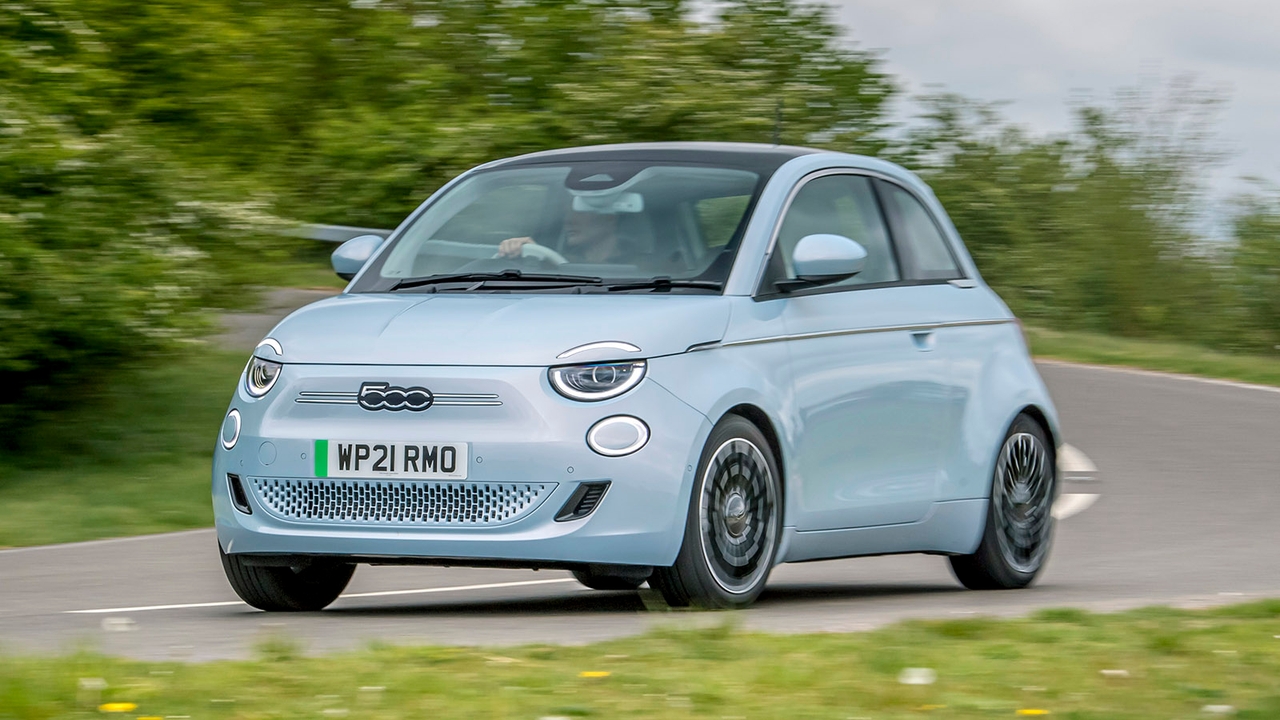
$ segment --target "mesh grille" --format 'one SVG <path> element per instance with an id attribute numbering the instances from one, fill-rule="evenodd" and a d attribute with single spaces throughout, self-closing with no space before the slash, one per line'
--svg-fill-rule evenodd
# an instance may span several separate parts
<path id="1" fill-rule="evenodd" d="M 360 524 L 473 526 L 496 525 L 511 522 L 533 511 L 555 487 L 555 483 L 490 483 L 251 478 L 251 482 L 259 502 L 273 514 L 286 520 Z"/>

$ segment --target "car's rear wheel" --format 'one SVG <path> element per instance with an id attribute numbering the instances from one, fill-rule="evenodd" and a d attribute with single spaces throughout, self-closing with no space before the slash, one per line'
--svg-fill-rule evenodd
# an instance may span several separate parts
<path id="1" fill-rule="evenodd" d="M 762 591 L 775 560 L 781 528 L 781 501 L 780 474 L 772 450 L 762 432 L 751 422 L 737 415 L 728 415 L 713 429 L 701 457 L 690 503 L 682 546 L 674 566 L 656 569 L 648 582 L 673 606 L 693 605 L 711 608 L 741 607 L 752 603 Z"/>
<path id="2" fill-rule="evenodd" d="M 297 566 L 269 566 L 249 565 L 238 555 L 228 555 L 218 548 L 226 576 L 237 595 L 249 605 L 265 611 L 318 611 L 332 603 L 346 587 L 355 570 L 355 565 L 337 562 L 317 561 Z"/>
<path id="3" fill-rule="evenodd" d="M 1053 446 L 1041 424 L 1027 414 L 1017 417 L 1006 434 L 996 463 L 986 524 L 980 545 L 974 554 L 950 557 L 952 570 L 959 581 L 969 589 L 1013 589 L 1029 586 L 1043 567 L 1052 543 L 1054 527 L 1052 507 L 1056 494 L 1056 460 Z"/>
<path id="4" fill-rule="evenodd" d="M 573 575 L 580 583 L 589 588 L 597 590 L 636 590 L 647 581 L 652 572 L 650 567 L 608 565 L 589 565 L 573 571 Z"/>

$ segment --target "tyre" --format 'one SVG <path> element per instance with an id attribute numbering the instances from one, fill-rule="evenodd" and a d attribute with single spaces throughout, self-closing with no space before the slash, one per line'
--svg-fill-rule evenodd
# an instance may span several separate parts
<path id="1" fill-rule="evenodd" d="M 572 571 L 575 578 L 586 587 L 597 590 L 636 590 L 647 581 L 653 569 L 649 567 L 606 565 L 588 565 L 583 568 Z"/>
<path id="2" fill-rule="evenodd" d="M 701 456 L 691 496 L 682 546 L 671 568 L 656 568 L 649 582 L 673 606 L 693 605 L 708 608 L 727 608 L 747 606 L 761 594 L 775 560 L 781 529 L 781 489 L 779 468 L 766 438 L 754 424 L 740 416 L 728 415 L 712 431 Z"/>
<path id="3" fill-rule="evenodd" d="M 233 589 L 242 600 L 253 607 L 266 611 L 318 611 L 332 603 L 346 587 L 354 572 L 355 565 L 336 562 L 314 562 L 303 567 L 247 565 L 238 555 L 228 555 L 218 547 L 225 573 Z"/>
<path id="4" fill-rule="evenodd" d="M 1051 512 L 1057 489 L 1055 450 L 1042 425 L 1024 413 L 1015 419 L 1005 437 L 997 457 L 987 518 L 981 542 L 975 554 L 950 557 L 950 564 L 957 579 L 968 589 L 1007 589 L 1022 588 L 1031 584 L 1044 565 L 1053 540 L 1054 522 Z"/>

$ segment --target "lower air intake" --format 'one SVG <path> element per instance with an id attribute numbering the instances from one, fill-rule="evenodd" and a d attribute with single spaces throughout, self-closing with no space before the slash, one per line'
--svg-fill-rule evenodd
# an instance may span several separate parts
<path id="1" fill-rule="evenodd" d="M 336 523 L 365 525 L 454 526 L 468 527 L 500 525 L 513 522 L 531 513 L 555 489 L 556 483 L 490 483 L 251 478 L 252 487 L 262 505 L 275 516 L 289 521 Z"/>
<path id="2" fill-rule="evenodd" d="M 585 518 L 594 511 L 610 485 L 609 481 L 582 483 L 569 498 L 558 513 L 555 519 L 558 523 Z"/>

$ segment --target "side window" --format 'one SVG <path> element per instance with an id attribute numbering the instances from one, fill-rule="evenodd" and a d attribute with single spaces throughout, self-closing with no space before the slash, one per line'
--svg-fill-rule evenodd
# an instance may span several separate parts
<path id="1" fill-rule="evenodd" d="M 851 175 L 829 175 L 812 180 L 803 186 L 792 201 L 780 229 L 767 278 L 770 283 L 782 279 L 794 279 L 792 255 L 800 239 L 810 234 L 835 234 L 847 237 L 860 243 L 868 254 L 864 270 L 858 274 L 833 286 L 851 286 L 893 282 L 901 279 L 898 267 L 870 180 L 866 177 Z"/>
<path id="2" fill-rule="evenodd" d="M 913 279 L 924 280 L 945 280 L 963 277 L 945 238 L 928 210 L 910 193 L 891 183 L 878 181 L 878 186 L 887 211 L 893 221 L 894 238 L 912 272 Z"/>

